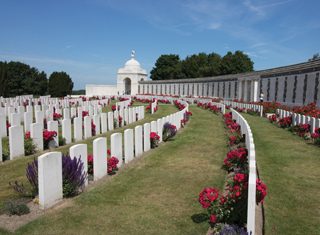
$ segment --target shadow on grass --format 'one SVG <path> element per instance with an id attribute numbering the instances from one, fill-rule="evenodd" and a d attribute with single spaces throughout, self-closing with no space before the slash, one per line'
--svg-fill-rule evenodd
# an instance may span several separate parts
<path id="1" fill-rule="evenodd" d="M 191 216 L 191 218 L 193 222 L 198 224 L 201 223 L 206 222 L 208 219 L 208 215 L 205 213 L 198 213 L 200 214 L 195 214 Z"/>

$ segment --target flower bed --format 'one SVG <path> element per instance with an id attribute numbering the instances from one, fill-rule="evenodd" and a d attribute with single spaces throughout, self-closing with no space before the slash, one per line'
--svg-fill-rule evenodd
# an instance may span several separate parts
<path id="1" fill-rule="evenodd" d="M 207 210 L 207 220 L 216 234 L 220 234 L 228 228 L 237 228 L 239 233 L 230 233 L 233 234 L 246 234 L 245 230 L 247 219 L 248 197 L 249 162 L 248 159 L 248 151 L 245 147 L 244 140 L 241 134 L 240 125 L 236 123 L 232 118 L 232 113 L 228 113 L 223 116 L 229 138 L 229 144 L 230 150 L 225 158 L 223 162 L 222 169 L 226 170 L 228 174 L 226 183 L 223 191 L 220 192 L 219 189 L 211 187 L 207 187 L 202 190 L 199 195 L 199 202 L 203 208 Z M 261 180 L 257 179 L 256 184 L 256 203 L 262 203 L 267 193 L 267 187 Z M 235 137 L 233 136 L 239 136 L 239 140 Z"/>
<path id="2" fill-rule="evenodd" d="M 311 133 L 311 128 L 310 124 L 303 124 L 293 125 L 293 117 L 291 116 L 280 118 L 275 114 L 272 115 L 268 117 L 269 122 L 276 125 L 281 128 L 286 129 L 290 131 L 294 134 L 304 139 L 310 143 L 320 146 L 320 128 L 315 128 L 314 133 Z"/>

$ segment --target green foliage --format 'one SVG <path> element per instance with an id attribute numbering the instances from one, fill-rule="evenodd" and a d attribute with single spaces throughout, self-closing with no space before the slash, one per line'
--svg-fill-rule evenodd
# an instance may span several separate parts
<path id="1" fill-rule="evenodd" d="M 180 60 L 179 55 L 161 55 L 157 60 L 154 67 L 151 72 L 151 79 L 154 80 L 175 79 L 190 78 L 194 78 L 216 76 L 226 74 L 232 74 L 253 71 L 253 63 L 247 55 L 240 51 L 236 51 L 235 53 L 229 52 L 223 57 L 216 53 L 212 53 L 208 54 L 204 53 L 194 54 L 185 58 L 185 60 Z"/>
<path id="2" fill-rule="evenodd" d="M 48 90 L 49 94 L 53 97 L 63 97 L 72 93 L 73 85 L 73 83 L 70 76 L 65 72 L 61 71 L 63 72 L 54 72 L 50 75 L 48 85 Z"/>
<path id="3" fill-rule="evenodd" d="M 181 63 L 180 59 L 178 55 L 170 54 L 168 55 L 161 55 L 157 60 L 155 64 L 155 67 L 151 70 L 150 75 L 151 79 L 154 80 L 162 80 L 175 79 L 184 78 L 181 68 Z"/>
<path id="4" fill-rule="evenodd" d="M 9 201 L 5 203 L 5 207 L 4 207 L 7 214 L 12 215 L 22 215 L 30 213 L 30 210 L 28 206 L 24 203 L 13 201 Z"/>
<path id="5" fill-rule="evenodd" d="M 85 95 L 85 90 L 81 89 L 82 90 L 74 90 L 72 91 L 72 95 Z"/>
<path id="6" fill-rule="evenodd" d="M 44 72 L 40 72 L 35 68 L 23 63 L 19 62 L 0 62 L 0 85 L 1 83 L 0 92 L 0 96 L 9 97 L 20 95 L 28 94 L 41 95 L 45 95 L 47 90 L 47 78 Z"/>
<path id="7" fill-rule="evenodd" d="M 221 74 L 232 74 L 248 72 L 253 71 L 253 63 L 249 57 L 249 56 L 245 54 L 241 51 L 236 51 L 233 55 L 233 53 L 229 51 L 222 59 L 221 68 Z"/>
<path id="8" fill-rule="evenodd" d="M 9 145 L 9 141 L 8 137 L 4 137 L 6 138 L 2 138 L 2 160 L 5 161 L 10 159 L 10 152 Z"/>
<path id="9" fill-rule="evenodd" d="M 26 156 L 34 154 L 36 151 L 36 146 L 33 142 L 32 138 L 27 138 L 29 139 L 25 139 L 24 142 L 25 154 Z"/>

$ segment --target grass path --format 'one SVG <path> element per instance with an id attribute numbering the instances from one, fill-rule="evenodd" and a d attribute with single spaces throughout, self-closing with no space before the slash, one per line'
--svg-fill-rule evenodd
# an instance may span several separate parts
<path id="1" fill-rule="evenodd" d="M 132 162 L 118 174 L 105 180 L 100 181 L 97 186 L 81 194 L 71 202 L 68 208 L 57 209 L 18 230 L 16 234 L 155 234 L 205 234 L 208 228 L 208 223 L 196 224 L 190 219 L 192 215 L 203 212 L 197 200 L 198 194 L 203 187 L 209 186 L 224 187 L 225 173 L 220 169 L 222 161 L 227 151 L 225 132 L 221 118 L 205 110 L 192 108 L 193 116 L 191 121 L 186 128 L 181 131 L 174 140 L 162 144 L 156 149 L 150 151 L 141 158 Z"/>
<path id="2" fill-rule="evenodd" d="M 261 179 L 268 185 L 268 195 L 265 202 L 265 215 L 266 219 L 265 230 L 265 234 L 289 234 L 307 234 L 311 235 L 320 234 L 320 148 L 306 143 L 299 137 L 294 135 L 290 132 L 274 126 L 265 119 L 248 115 L 244 115 L 252 130 L 256 147 L 257 163 Z"/>
<path id="3" fill-rule="evenodd" d="M 28 185 L 27 180 L 25 176 L 25 171 L 27 163 L 32 161 L 33 158 L 39 156 L 45 152 L 41 152 L 30 156 L 19 158 L 1 163 L 0 164 L 0 210 L 5 201 L 11 198 L 19 197 L 13 190 L 9 185 L 9 182 L 18 181 L 24 183 L 24 185 Z M 82 141 L 59 147 L 54 151 L 60 151 L 64 153 L 67 153 L 70 147 L 75 144 L 84 143 L 88 145 L 88 153 L 92 153 L 92 143 L 95 138 L 100 137 L 107 137 L 108 147 L 110 149 L 110 138 L 111 134 L 118 132 L 123 133 L 125 129 L 132 128 L 138 125 L 142 125 L 143 123 L 150 122 L 157 119 L 167 115 L 179 111 L 174 106 L 170 105 L 160 105 L 159 110 L 154 114 L 146 114 L 144 119 L 121 128 L 118 128 L 112 131 L 108 131 L 107 133 L 92 137 Z M 140 105 L 140 103 L 136 104 L 136 105 Z M 49 150 L 45 151 L 48 152 Z"/>

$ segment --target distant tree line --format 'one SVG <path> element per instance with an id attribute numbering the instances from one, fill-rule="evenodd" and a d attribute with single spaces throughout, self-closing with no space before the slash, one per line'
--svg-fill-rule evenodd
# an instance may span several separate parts
<path id="1" fill-rule="evenodd" d="M 65 96 L 71 94 L 73 87 L 73 83 L 71 77 L 67 73 L 63 72 L 53 72 L 47 79 L 47 74 L 43 71 L 40 72 L 39 70 L 26 64 L 19 62 L 0 62 L 0 96 L 7 97 L 15 97 L 13 96 L 32 94 L 36 96 L 46 95 L 49 94 L 53 97 L 60 97 Z"/>
<path id="2" fill-rule="evenodd" d="M 180 59 L 179 55 L 173 54 L 168 54 L 162 55 L 156 60 L 155 67 L 151 70 L 151 74 L 150 76 L 152 80 L 182 79 L 187 78 L 194 78 L 215 76 L 229 74 L 233 74 L 253 71 L 253 62 L 248 55 L 240 51 L 236 51 L 233 53 L 229 52 L 222 57 L 216 53 L 212 53 L 208 54 L 204 53 L 195 54 L 188 56 L 183 60 Z"/>

